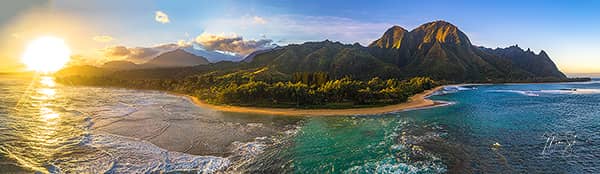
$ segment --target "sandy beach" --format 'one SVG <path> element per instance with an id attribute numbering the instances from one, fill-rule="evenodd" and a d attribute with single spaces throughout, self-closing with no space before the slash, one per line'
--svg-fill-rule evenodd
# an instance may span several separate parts
<path id="1" fill-rule="evenodd" d="M 228 112 L 264 114 L 272 115 L 295 116 L 338 116 L 361 115 L 373 115 L 407 110 L 411 110 L 436 106 L 446 104 L 444 103 L 436 102 L 427 98 L 431 94 L 443 88 L 445 86 L 440 86 L 423 92 L 410 97 L 407 102 L 379 107 L 342 109 L 307 109 L 285 108 L 275 108 L 253 107 L 244 107 L 224 105 L 217 105 L 209 104 L 193 96 L 180 94 L 175 94 L 177 95 L 184 96 L 190 99 L 195 104 L 201 107 Z"/>

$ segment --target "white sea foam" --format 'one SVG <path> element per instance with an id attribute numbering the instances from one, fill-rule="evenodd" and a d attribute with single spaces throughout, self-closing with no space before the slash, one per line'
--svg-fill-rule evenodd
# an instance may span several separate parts
<path id="1" fill-rule="evenodd" d="M 567 82 L 564 84 L 582 84 L 586 85 L 591 84 L 600 84 L 600 80 L 596 80 L 598 79 L 590 81 L 582 82 Z"/>
<path id="2" fill-rule="evenodd" d="M 493 92 L 510 93 L 515 93 L 524 95 L 529 96 L 539 96 L 539 94 L 538 93 L 534 91 L 518 90 L 488 90 L 488 92 Z"/>
<path id="3" fill-rule="evenodd" d="M 579 88 L 575 89 L 557 90 L 541 90 L 540 93 L 558 94 L 600 94 L 600 89 L 582 89 Z"/>
<path id="4" fill-rule="evenodd" d="M 445 85 L 444 90 L 450 91 L 455 90 L 462 91 L 469 90 L 473 90 L 477 88 L 473 87 L 459 86 L 458 86 L 446 86 Z"/>
<path id="5" fill-rule="evenodd" d="M 368 162 L 362 165 L 354 166 L 343 172 L 344 173 L 380 173 L 385 174 L 390 173 L 411 173 L 409 174 L 418 173 L 446 173 L 446 168 L 439 160 L 439 159 L 435 162 L 430 161 L 424 162 L 426 161 L 413 162 L 410 164 L 404 163 L 397 161 L 397 158 L 393 156 L 389 156 L 381 160 L 373 162 Z"/>
<path id="6" fill-rule="evenodd" d="M 59 173 L 157 173 L 183 171 L 196 171 L 202 173 L 211 173 L 225 169 L 230 164 L 230 160 L 226 158 L 211 156 L 199 156 L 165 150 L 148 142 L 121 136 L 109 134 L 96 134 L 88 136 L 85 140 L 82 140 L 82 148 L 90 152 L 79 155 L 71 155 L 67 158 L 55 160 L 52 164 L 46 167 L 50 170 Z"/>
<path id="7" fill-rule="evenodd" d="M 242 171 L 238 171 L 247 163 L 251 161 L 261 154 L 264 153 L 267 148 L 283 144 L 291 137 L 297 134 L 297 133 L 301 128 L 301 126 L 296 126 L 289 129 L 279 134 L 268 137 L 256 137 L 253 141 L 247 142 L 242 142 L 236 141 L 232 143 L 233 148 L 231 151 L 232 155 L 226 158 L 231 159 L 231 164 L 226 170 L 227 173 L 245 173 Z"/>
<path id="8" fill-rule="evenodd" d="M 456 104 L 456 102 L 445 101 L 439 100 L 432 100 L 436 103 L 440 103 L 439 104 L 431 106 L 422 107 L 407 109 L 402 110 L 394 112 L 391 113 L 394 113 L 403 112 L 408 111 L 421 110 L 434 108 L 439 107 L 447 106 Z"/>
<path id="9" fill-rule="evenodd" d="M 237 141 L 232 143 L 232 144 L 235 148 L 233 151 L 235 154 L 240 156 L 243 158 L 249 158 L 254 157 L 259 154 L 264 152 L 265 149 L 267 145 L 266 141 L 268 137 L 258 137 L 254 139 L 256 140 L 255 141 L 247 142 L 239 142 Z"/>
<path id="10" fill-rule="evenodd" d="M 449 86 L 444 86 L 442 89 L 442 90 L 437 91 L 431 95 L 442 95 L 446 94 L 455 93 L 461 91 L 465 91 L 478 89 L 476 87 L 472 87 L 457 85 L 451 85 Z"/>
<path id="11" fill-rule="evenodd" d="M 488 90 L 488 92 L 499 92 L 516 93 L 528 96 L 539 96 L 542 94 L 563 94 L 578 95 L 599 94 L 600 94 L 600 89 L 560 89 L 558 90 Z"/>

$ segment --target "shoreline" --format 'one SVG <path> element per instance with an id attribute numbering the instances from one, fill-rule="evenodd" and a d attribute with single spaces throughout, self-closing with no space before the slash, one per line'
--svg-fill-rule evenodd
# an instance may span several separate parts
<path id="1" fill-rule="evenodd" d="M 360 108 L 338 109 L 308 109 L 286 108 L 247 107 L 226 105 L 216 105 L 207 103 L 193 96 L 184 94 L 174 93 L 168 93 L 187 98 L 195 105 L 204 108 L 227 112 L 260 114 L 288 116 L 342 116 L 365 115 L 372 115 L 390 113 L 411 110 L 424 109 L 451 104 L 450 103 L 435 101 L 427 98 L 433 94 L 433 93 L 442 89 L 448 85 L 443 85 L 414 95 L 409 98 L 408 101 L 402 103 L 378 107 Z"/>

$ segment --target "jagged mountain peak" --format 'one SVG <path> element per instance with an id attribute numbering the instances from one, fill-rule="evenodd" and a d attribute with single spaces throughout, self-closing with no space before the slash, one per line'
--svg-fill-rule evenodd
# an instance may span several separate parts
<path id="1" fill-rule="evenodd" d="M 396 25 L 393 26 L 387 30 L 386 31 L 385 33 L 394 33 L 403 32 L 407 32 L 409 31 L 400 26 Z"/>
<path id="2" fill-rule="evenodd" d="M 489 51 L 492 51 L 506 55 L 509 54 L 523 54 L 525 53 L 538 56 L 548 57 L 547 53 L 543 50 L 542 50 L 537 54 L 530 48 L 524 49 L 518 46 L 520 45 L 516 44 L 504 48 L 498 47 L 494 49 L 490 49 Z M 480 47 L 483 48 L 485 47 Z"/>
<path id="3" fill-rule="evenodd" d="M 406 36 L 408 32 L 407 30 L 399 26 L 395 25 L 387 30 L 386 31 L 381 37 L 381 38 L 373 42 L 368 46 L 370 47 L 387 48 L 391 48 L 398 49 L 402 46 L 402 43 Z"/>
<path id="4" fill-rule="evenodd" d="M 538 55 L 545 57 L 548 57 L 547 53 L 543 50 L 542 49 Z"/>
<path id="5" fill-rule="evenodd" d="M 460 29 L 454 25 L 445 21 L 439 20 L 432 22 L 426 23 L 418 27 L 411 31 L 413 35 L 417 40 L 417 42 L 424 43 L 432 43 L 437 42 L 447 44 L 455 44 L 459 45 L 470 46 L 471 43 L 467 36 Z"/>
<path id="6" fill-rule="evenodd" d="M 424 24 L 423 24 L 417 28 L 422 27 L 450 27 L 457 28 L 456 26 L 449 22 L 442 20 L 435 20 L 437 21 L 428 22 Z"/>

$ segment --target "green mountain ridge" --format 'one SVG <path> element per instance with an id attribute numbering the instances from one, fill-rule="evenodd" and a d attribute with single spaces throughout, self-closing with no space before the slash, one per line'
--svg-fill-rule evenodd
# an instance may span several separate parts
<path id="1" fill-rule="evenodd" d="M 524 53 L 504 54 L 500 52 L 472 45 L 468 37 L 453 24 L 443 21 L 436 21 L 424 24 L 410 31 L 398 26 L 391 27 L 378 39 L 374 41 L 367 47 L 355 45 L 345 45 L 338 42 L 325 41 L 321 42 L 308 42 L 303 44 L 286 46 L 274 51 L 266 52 L 256 55 L 249 64 L 255 67 L 268 66 L 284 73 L 325 71 L 337 78 L 347 76 L 362 79 L 376 76 L 384 78 L 407 78 L 421 76 L 427 76 L 439 80 L 445 80 L 457 82 L 475 82 L 524 81 L 540 79 L 553 79 L 558 80 L 567 78 L 556 67 L 545 53 L 534 56 L 528 56 Z"/>

